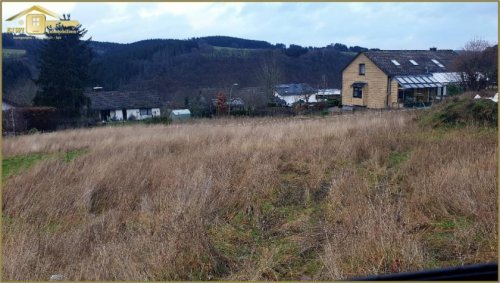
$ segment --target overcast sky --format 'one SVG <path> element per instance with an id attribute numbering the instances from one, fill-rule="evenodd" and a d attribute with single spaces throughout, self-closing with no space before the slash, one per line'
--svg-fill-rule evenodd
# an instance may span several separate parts
<path id="1" fill-rule="evenodd" d="M 445 49 L 460 49 L 468 39 L 481 38 L 494 44 L 498 43 L 498 14 L 497 3 L 205 3 L 48 3 L 38 2 L 37 4 L 59 14 L 70 13 L 73 20 L 78 20 L 87 30 L 94 40 L 127 43 L 153 38 L 170 38 L 179 39 L 215 35 L 222 35 L 267 41 L 271 43 L 298 44 L 304 46 L 315 46 L 319 47 L 338 42 L 351 46 L 357 45 L 370 48 L 393 49 L 426 49 L 432 46 Z M 2 21 L 36 3 L 4 3 L 2 5 Z"/>

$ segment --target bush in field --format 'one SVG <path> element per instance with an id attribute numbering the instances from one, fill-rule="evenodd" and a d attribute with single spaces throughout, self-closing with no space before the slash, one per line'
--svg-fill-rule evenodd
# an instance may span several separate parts
<path id="1" fill-rule="evenodd" d="M 434 127 L 445 126 L 462 126 L 471 124 L 483 126 L 497 127 L 498 117 L 498 107 L 496 103 L 488 99 L 475 99 L 464 95 L 465 96 L 455 97 L 447 101 L 426 113 L 422 118 L 422 123 L 425 125 L 429 125 Z"/>
<path id="2" fill-rule="evenodd" d="M 339 98 L 331 98 L 327 100 L 328 107 L 340 107 L 341 105 L 341 99 Z"/>
<path id="3" fill-rule="evenodd" d="M 462 94 L 464 92 L 464 88 L 461 86 L 457 84 L 451 84 L 447 86 L 448 94 L 450 96 L 454 96 Z"/>
<path id="4" fill-rule="evenodd" d="M 154 118 L 144 120 L 144 123 L 147 124 L 170 124 L 172 121 L 173 120 L 169 117 L 152 117 Z"/>

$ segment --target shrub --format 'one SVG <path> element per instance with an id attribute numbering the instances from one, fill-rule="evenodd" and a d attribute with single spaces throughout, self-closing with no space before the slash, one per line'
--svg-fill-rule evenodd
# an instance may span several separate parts
<path id="1" fill-rule="evenodd" d="M 329 107 L 340 107 L 341 105 L 341 99 L 339 98 L 329 98 L 327 101 L 328 108 Z"/>
<path id="2" fill-rule="evenodd" d="M 171 123 L 172 121 L 173 120 L 169 117 L 164 116 L 162 117 L 155 117 L 148 119 L 144 120 L 144 123 L 147 124 L 165 124 L 167 125 Z"/>
<path id="3" fill-rule="evenodd" d="M 487 99 L 474 99 L 464 94 L 459 97 L 455 97 L 432 109 L 424 114 L 421 118 L 422 124 L 434 127 L 447 126 L 463 126 L 468 124 L 472 124 L 484 126 L 497 127 L 498 117 L 498 108 L 496 103 Z"/>
<path id="4" fill-rule="evenodd" d="M 244 110 L 231 110 L 231 115 L 236 116 L 246 116 L 248 115 L 248 111 Z"/>
<path id="5" fill-rule="evenodd" d="M 450 96 L 454 96 L 462 94 L 464 92 L 464 88 L 460 85 L 456 84 L 449 84 L 447 87 L 448 91 L 448 95 Z"/>

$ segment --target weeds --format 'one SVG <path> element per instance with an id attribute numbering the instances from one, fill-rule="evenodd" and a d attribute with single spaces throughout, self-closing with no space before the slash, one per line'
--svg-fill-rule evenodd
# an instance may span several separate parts
<path id="1" fill-rule="evenodd" d="M 62 274 L 69 280 L 337 280 L 372 274 L 419 270 L 425 268 L 496 260 L 497 242 L 496 163 L 497 131 L 472 125 L 459 128 L 420 128 L 413 113 L 363 113 L 335 117 L 230 119 L 202 120 L 190 123 L 163 125 L 130 125 L 29 135 L 4 139 L 3 152 L 7 175 L 3 190 L 3 280 L 47 280 L 53 274 Z M 48 158 L 58 151 L 57 158 Z"/>

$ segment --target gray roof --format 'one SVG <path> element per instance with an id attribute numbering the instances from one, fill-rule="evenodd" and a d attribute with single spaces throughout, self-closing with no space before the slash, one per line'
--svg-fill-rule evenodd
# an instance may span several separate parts
<path id="1" fill-rule="evenodd" d="M 85 95 L 90 98 L 91 102 L 91 108 L 95 110 L 129 109 L 146 108 L 158 108 L 164 105 L 164 101 L 162 100 L 160 96 L 150 92 L 144 91 L 100 91 L 87 93 Z"/>
<path id="2" fill-rule="evenodd" d="M 452 62 L 455 58 L 457 54 L 452 50 L 382 50 L 377 51 L 371 51 L 363 52 L 370 60 L 389 76 L 406 75 L 421 75 L 440 72 L 449 72 L 451 68 Z M 410 60 L 414 60 L 418 65 L 413 64 Z M 394 64 L 392 60 L 394 60 L 400 65 Z"/>
<path id="3" fill-rule="evenodd" d="M 293 95 L 297 95 L 312 94 L 316 93 L 316 89 L 312 88 L 312 87 L 305 83 L 299 83 L 297 84 L 283 84 L 277 85 L 276 84 L 275 89 L 278 94 L 282 96 Z"/>

